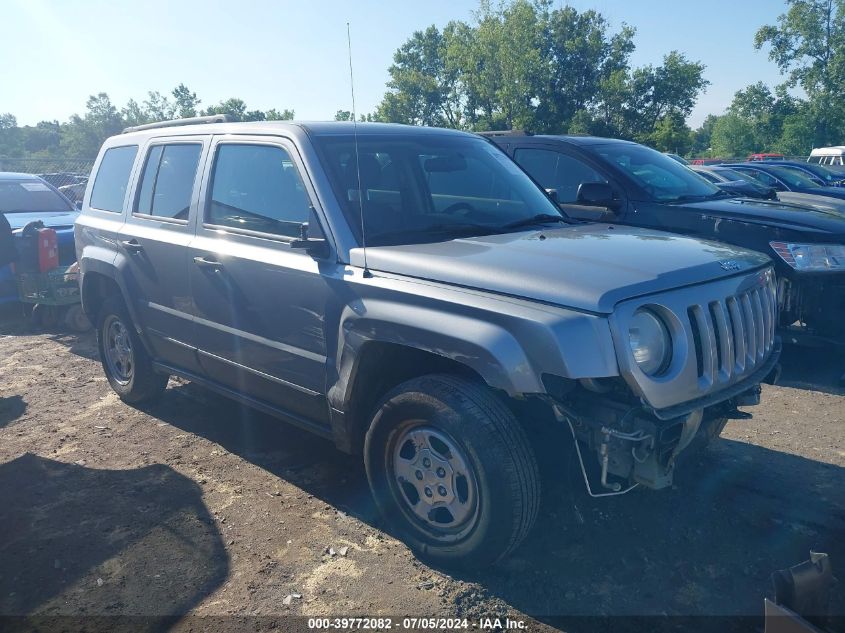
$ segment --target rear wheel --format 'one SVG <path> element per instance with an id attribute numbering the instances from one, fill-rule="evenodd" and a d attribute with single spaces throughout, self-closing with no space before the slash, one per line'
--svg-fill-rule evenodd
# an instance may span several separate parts
<path id="1" fill-rule="evenodd" d="M 128 403 L 137 404 L 153 399 L 162 393 L 167 386 L 168 375 L 156 373 L 153 369 L 151 360 L 136 333 L 122 299 L 116 294 L 105 300 L 99 313 L 98 326 L 98 345 L 101 361 L 110 385 L 123 401 Z"/>
<path id="2" fill-rule="evenodd" d="M 484 386 L 462 378 L 444 375 L 431 375 L 407 381 L 389 393 L 378 408 L 365 440 L 365 459 L 368 478 L 377 504 L 385 519 L 416 553 L 438 565 L 474 567 L 494 562 L 512 551 L 528 533 L 536 517 L 540 495 L 537 463 L 525 432 L 505 405 Z"/>

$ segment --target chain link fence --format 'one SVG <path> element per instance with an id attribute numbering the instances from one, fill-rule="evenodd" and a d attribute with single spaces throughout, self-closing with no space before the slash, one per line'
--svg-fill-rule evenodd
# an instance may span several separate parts
<path id="1" fill-rule="evenodd" d="M 82 200 L 89 176 L 95 159 L 40 158 L 13 158 L 0 156 L 0 172 L 10 172 L 34 174 L 39 176 L 57 188 L 73 202 Z"/>

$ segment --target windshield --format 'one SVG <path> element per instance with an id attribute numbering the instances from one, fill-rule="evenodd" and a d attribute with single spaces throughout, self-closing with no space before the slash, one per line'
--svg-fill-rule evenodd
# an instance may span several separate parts
<path id="1" fill-rule="evenodd" d="M 720 189 L 703 177 L 669 157 L 657 151 L 644 146 L 625 143 L 614 143 L 597 147 L 598 153 L 633 179 L 654 201 L 677 201 L 709 198 L 724 195 Z"/>
<path id="2" fill-rule="evenodd" d="M 6 213 L 15 212 L 62 212 L 74 210 L 69 201 L 53 190 L 45 182 L 34 180 L 6 180 L 0 181 L 0 212 Z"/>
<path id="3" fill-rule="evenodd" d="M 324 159 L 333 189 L 357 238 L 361 239 L 361 213 L 363 208 L 366 243 L 370 245 L 400 244 L 450 239 L 454 237 L 509 232 L 531 224 L 565 221 L 563 215 L 540 188 L 503 152 L 482 139 L 441 134 L 375 135 L 359 135 L 357 146 L 360 168 L 356 166 L 356 146 L 352 135 L 316 137 L 315 142 Z"/>
<path id="4" fill-rule="evenodd" d="M 773 166 L 769 168 L 772 174 L 779 178 L 791 188 L 815 188 L 820 185 L 810 177 L 804 174 L 796 168 L 783 166 Z"/>
<path id="5" fill-rule="evenodd" d="M 807 163 L 804 169 L 813 173 L 817 177 L 824 181 L 827 184 L 832 184 L 837 183 L 843 179 L 845 175 L 833 171 L 821 165 L 811 163 Z"/>

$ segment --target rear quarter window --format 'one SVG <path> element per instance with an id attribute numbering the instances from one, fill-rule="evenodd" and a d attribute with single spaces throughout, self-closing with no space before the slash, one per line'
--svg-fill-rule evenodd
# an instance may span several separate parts
<path id="1" fill-rule="evenodd" d="M 94 209 L 118 213 L 122 212 L 131 172 L 138 149 L 137 145 L 109 148 L 102 158 L 95 178 L 89 206 Z"/>

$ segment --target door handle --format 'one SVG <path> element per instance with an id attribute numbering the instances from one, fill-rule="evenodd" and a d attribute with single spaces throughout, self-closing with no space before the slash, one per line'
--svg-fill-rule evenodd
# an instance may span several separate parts
<path id="1" fill-rule="evenodd" d="M 130 239 L 132 240 L 121 241 L 121 245 L 130 253 L 139 253 L 143 251 L 143 247 L 136 239 Z"/>
<path id="2" fill-rule="evenodd" d="M 209 268 L 217 270 L 223 269 L 224 265 L 220 262 L 207 259 L 201 256 L 198 256 L 193 258 L 194 263 L 199 266 L 205 268 Z"/>

